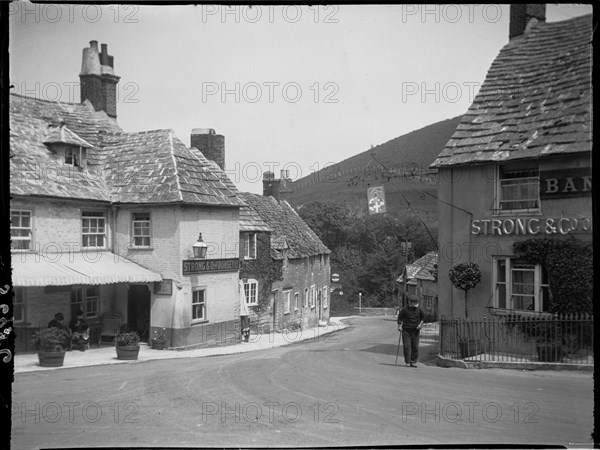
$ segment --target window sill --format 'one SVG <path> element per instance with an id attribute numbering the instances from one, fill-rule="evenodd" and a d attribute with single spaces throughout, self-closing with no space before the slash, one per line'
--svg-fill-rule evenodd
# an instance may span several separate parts
<path id="1" fill-rule="evenodd" d="M 516 315 L 524 317 L 553 317 L 553 313 L 538 311 L 520 310 L 510 309 L 496 308 L 490 307 L 489 310 L 490 315 L 497 316 L 501 316 Z"/>
<path id="2" fill-rule="evenodd" d="M 247 307 L 251 307 L 258 306 L 258 303 L 247 303 L 246 305 Z"/>
<path id="3" fill-rule="evenodd" d="M 288 312 L 284 312 L 284 315 L 290 315 L 290 311 L 286 311 Z"/>
<path id="4" fill-rule="evenodd" d="M 209 320 L 205 319 L 196 319 L 191 321 L 191 326 L 201 325 L 209 322 Z"/>
<path id="5" fill-rule="evenodd" d="M 154 250 L 154 247 L 142 246 L 131 246 L 126 248 L 128 249 L 126 250 L 137 250 L 135 251 L 144 250 Z"/>
<path id="6" fill-rule="evenodd" d="M 518 216 L 543 216 L 544 214 L 539 210 L 505 210 L 503 211 L 493 212 L 491 217 L 497 217 Z"/>
<path id="7" fill-rule="evenodd" d="M 253 261 L 257 259 L 257 257 L 244 257 L 244 259 L 243 257 L 244 261 Z"/>

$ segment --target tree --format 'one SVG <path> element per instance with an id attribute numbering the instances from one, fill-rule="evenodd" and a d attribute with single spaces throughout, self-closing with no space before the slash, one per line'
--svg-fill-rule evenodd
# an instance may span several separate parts
<path id="1" fill-rule="evenodd" d="M 468 291 L 474 288 L 481 280 L 481 272 L 478 265 L 475 263 L 459 263 L 452 267 L 449 272 L 449 278 L 454 287 L 460 290 L 464 291 L 465 299 L 465 317 L 468 318 Z"/>

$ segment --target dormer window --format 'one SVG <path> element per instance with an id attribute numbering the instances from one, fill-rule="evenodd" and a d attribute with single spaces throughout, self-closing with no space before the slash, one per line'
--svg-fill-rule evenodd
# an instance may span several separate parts
<path id="1" fill-rule="evenodd" d="M 82 168 L 86 167 L 86 149 L 93 148 L 93 146 L 85 140 L 81 138 L 62 123 L 57 127 L 51 127 L 44 142 L 52 152 L 58 155 L 64 154 L 64 164 Z"/>
<path id="2" fill-rule="evenodd" d="M 84 167 L 85 163 L 85 150 L 82 146 L 77 147 L 73 146 L 65 146 L 65 164 L 74 166 L 75 167 Z"/>

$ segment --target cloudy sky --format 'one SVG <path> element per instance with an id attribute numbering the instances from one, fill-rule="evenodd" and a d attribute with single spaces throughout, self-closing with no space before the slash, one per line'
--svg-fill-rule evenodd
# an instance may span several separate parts
<path id="1" fill-rule="evenodd" d="M 39 5 L 18 2 L 10 6 L 10 70 L 13 92 L 61 102 L 79 102 L 79 74 L 83 49 L 92 40 L 108 44 L 109 53 L 115 57 L 115 73 L 121 76 L 117 111 L 119 124 L 125 131 L 172 129 L 187 146 L 192 128 L 212 128 L 226 137 L 226 170 L 242 191 L 262 192 L 262 171 L 288 169 L 295 179 L 411 131 L 465 113 L 499 50 L 508 42 L 509 5 L 428 5 L 252 6 L 227 6 Z M 547 5 L 547 21 L 558 21 L 592 12 L 590 5 Z"/>

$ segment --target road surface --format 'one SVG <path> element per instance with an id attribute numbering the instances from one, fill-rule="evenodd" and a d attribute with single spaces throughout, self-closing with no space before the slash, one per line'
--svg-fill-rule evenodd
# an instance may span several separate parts
<path id="1" fill-rule="evenodd" d="M 416 368 L 405 367 L 400 355 L 398 367 L 394 365 L 398 335 L 395 320 L 386 317 L 366 318 L 350 318 L 351 326 L 334 334 L 278 348 L 242 354 L 194 359 L 177 359 L 16 374 L 13 388 L 12 449 L 25 449 L 61 447 L 126 445 L 137 446 L 332 446 L 476 443 L 481 444 L 559 444 L 590 447 L 593 422 L 593 401 L 592 374 L 567 371 L 470 370 L 438 367 L 429 362 Z"/>

